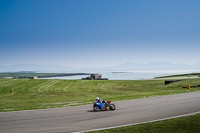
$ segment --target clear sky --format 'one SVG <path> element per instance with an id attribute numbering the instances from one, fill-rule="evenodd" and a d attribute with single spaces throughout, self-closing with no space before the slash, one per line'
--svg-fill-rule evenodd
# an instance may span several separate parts
<path id="1" fill-rule="evenodd" d="M 126 62 L 143 63 L 163 61 L 175 63 L 195 64 L 200 62 L 200 0 L 0 0 L 0 65 L 29 64 L 49 65 L 54 64 L 76 67 L 98 67 L 119 65 Z"/>

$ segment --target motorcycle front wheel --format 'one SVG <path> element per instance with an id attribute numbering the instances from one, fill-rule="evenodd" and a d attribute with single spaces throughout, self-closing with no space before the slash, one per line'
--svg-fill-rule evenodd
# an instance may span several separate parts
<path id="1" fill-rule="evenodd" d="M 109 106 L 110 110 L 115 110 L 116 109 L 114 104 L 110 104 Z"/>

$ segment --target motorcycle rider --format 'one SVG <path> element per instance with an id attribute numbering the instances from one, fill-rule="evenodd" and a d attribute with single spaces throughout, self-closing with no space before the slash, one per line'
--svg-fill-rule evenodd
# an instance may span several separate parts
<path id="1" fill-rule="evenodd" d="M 97 96 L 96 101 L 99 102 L 103 103 L 104 107 L 108 106 L 107 105 L 107 103 L 103 100 L 98 97 Z"/>

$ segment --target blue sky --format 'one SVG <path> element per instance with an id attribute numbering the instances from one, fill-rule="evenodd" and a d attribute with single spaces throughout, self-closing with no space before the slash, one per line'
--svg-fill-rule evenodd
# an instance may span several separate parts
<path id="1" fill-rule="evenodd" d="M 200 62 L 200 1 L 198 0 L 8 0 L 0 0 L 0 65 L 29 64 L 33 64 L 48 65 L 55 64 L 74 67 L 99 67 L 119 65 L 126 62 L 143 63 L 163 61 L 175 63 L 195 64 Z"/>

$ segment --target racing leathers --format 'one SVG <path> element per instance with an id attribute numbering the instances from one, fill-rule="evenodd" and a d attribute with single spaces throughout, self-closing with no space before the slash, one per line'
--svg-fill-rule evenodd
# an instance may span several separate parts
<path id="1" fill-rule="evenodd" d="M 96 101 L 99 102 L 103 103 L 104 107 L 108 106 L 107 105 L 107 104 L 104 100 L 100 99 Z"/>

